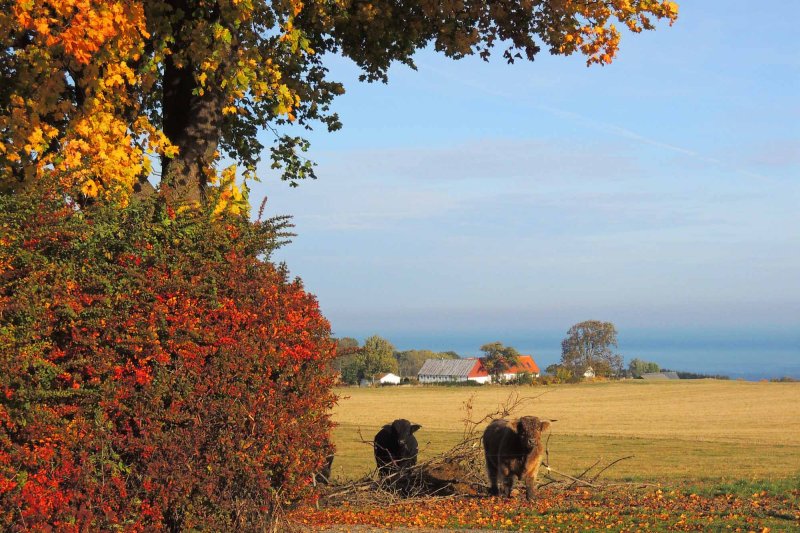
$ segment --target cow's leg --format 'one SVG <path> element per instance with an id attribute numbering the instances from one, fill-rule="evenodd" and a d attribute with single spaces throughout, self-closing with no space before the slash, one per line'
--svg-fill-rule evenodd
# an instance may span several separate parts
<path id="1" fill-rule="evenodd" d="M 528 501 L 532 501 L 536 490 L 536 482 L 534 477 L 525 477 L 526 493 L 526 497 Z"/>
<path id="2" fill-rule="evenodd" d="M 506 497 L 510 497 L 513 486 L 514 480 L 514 474 L 510 470 L 509 466 L 504 464 L 501 468 L 501 476 L 503 487 L 503 495 Z"/>
<path id="3" fill-rule="evenodd" d="M 504 477 L 503 482 L 504 486 L 503 489 L 503 493 L 505 497 L 510 498 L 514 482 L 514 476 L 513 475 Z"/>
<path id="4" fill-rule="evenodd" d="M 486 464 L 489 478 L 490 484 L 489 494 L 495 496 L 499 494 L 498 487 L 498 469 L 496 463 L 495 463 L 487 458 Z"/>
<path id="5" fill-rule="evenodd" d="M 542 460 L 542 456 L 540 455 L 528 461 L 525 469 L 524 476 L 526 488 L 526 496 L 529 501 L 533 499 L 533 496 L 537 488 L 537 483 L 536 481 Z"/>

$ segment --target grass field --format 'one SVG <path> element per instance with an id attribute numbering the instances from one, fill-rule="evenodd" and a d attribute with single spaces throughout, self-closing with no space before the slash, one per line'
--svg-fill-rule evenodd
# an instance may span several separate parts
<path id="1" fill-rule="evenodd" d="M 785 479 L 800 474 L 800 383 L 761 383 L 703 380 L 668 382 L 629 381 L 625 382 L 529 387 L 447 387 L 425 386 L 370 389 L 342 388 L 333 419 L 339 424 L 334 433 L 337 451 L 333 475 L 340 480 L 360 477 L 375 467 L 371 447 L 360 442 L 359 429 L 366 440 L 371 440 L 383 424 L 397 418 L 406 418 L 424 427 L 417 433 L 422 459 L 447 449 L 459 440 L 463 430 L 464 402 L 472 397 L 474 415 L 480 416 L 494 411 L 513 391 L 530 400 L 517 412 L 558 420 L 553 426 L 549 445 L 551 467 L 564 472 L 576 474 L 602 457 L 606 462 L 629 454 L 636 457 L 620 463 L 604 474 L 604 479 L 688 482 Z"/>

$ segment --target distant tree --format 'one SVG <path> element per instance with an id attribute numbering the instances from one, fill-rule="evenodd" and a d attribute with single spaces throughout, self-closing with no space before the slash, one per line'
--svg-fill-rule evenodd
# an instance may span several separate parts
<path id="1" fill-rule="evenodd" d="M 575 380 L 575 375 L 572 370 L 560 364 L 552 364 L 545 368 L 546 373 L 556 378 L 556 382 L 569 382 Z"/>
<path id="2" fill-rule="evenodd" d="M 660 370 L 663 372 L 675 372 L 680 379 L 709 379 L 726 380 L 730 380 L 730 376 L 724 375 L 712 374 L 698 373 L 682 371 L 678 371 L 665 368 Z"/>
<path id="3" fill-rule="evenodd" d="M 629 363 L 628 370 L 631 377 L 639 378 L 646 373 L 651 373 L 660 372 L 660 367 L 657 363 L 646 361 L 637 358 L 633 358 Z"/>
<path id="4" fill-rule="evenodd" d="M 536 381 L 532 373 L 526 371 L 520 373 L 516 375 L 514 379 L 511 380 L 511 383 L 517 385 L 531 385 Z"/>
<path id="5" fill-rule="evenodd" d="M 784 377 L 776 378 L 772 378 L 769 380 L 770 382 L 781 383 L 795 383 L 800 381 L 800 379 L 789 376 L 782 376 Z"/>
<path id="6" fill-rule="evenodd" d="M 363 353 L 365 357 L 366 368 L 367 374 L 375 374 L 383 372 L 398 372 L 397 362 L 394 357 L 395 347 L 388 340 L 376 335 L 373 335 L 365 340 L 363 348 Z"/>
<path id="7" fill-rule="evenodd" d="M 338 339 L 334 339 L 336 343 L 336 357 L 331 364 L 334 369 L 340 373 L 343 373 L 343 369 L 356 355 L 360 348 L 357 340 L 350 337 L 343 337 Z"/>
<path id="8" fill-rule="evenodd" d="M 606 322 L 591 320 L 573 325 L 567 333 L 567 337 L 562 342 L 562 356 L 561 365 L 569 369 L 576 376 L 581 376 L 590 366 L 597 376 L 608 376 L 620 374 L 622 367 L 622 357 L 611 350 L 617 346 L 617 332 L 612 322 Z"/>
<path id="9" fill-rule="evenodd" d="M 394 356 L 394 347 L 387 339 L 375 335 L 366 339 L 362 348 L 356 353 L 343 362 L 341 371 L 343 380 L 353 385 L 363 379 L 371 379 L 377 374 L 390 372 L 395 373 L 399 372 L 398 363 Z"/>
<path id="10" fill-rule="evenodd" d="M 351 385 L 358 384 L 361 376 L 363 375 L 363 366 L 356 356 L 347 356 L 341 363 L 340 373 L 342 381 Z"/>
<path id="11" fill-rule="evenodd" d="M 497 381 L 504 372 L 515 365 L 519 362 L 519 352 L 514 348 L 510 346 L 506 347 L 501 342 L 493 342 L 481 346 L 480 349 L 484 354 L 481 360 L 485 368 L 493 376 L 493 381 Z"/>
<path id="12" fill-rule="evenodd" d="M 337 356 L 346 355 L 352 353 L 359 348 L 359 343 L 357 339 L 349 337 L 343 337 L 341 338 L 335 339 L 336 345 L 336 350 Z"/>
<path id="13" fill-rule="evenodd" d="M 421 367 L 427 359 L 459 359 L 459 355 L 454 352 L 436 352 L 429 350 L 409 350 L 394 353 L 398 362 L 400 375 L 410 377 L 416 377 Z"/>

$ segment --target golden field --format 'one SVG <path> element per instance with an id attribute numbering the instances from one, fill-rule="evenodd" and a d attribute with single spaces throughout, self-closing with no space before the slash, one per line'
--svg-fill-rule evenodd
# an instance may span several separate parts
<path id="1" fill-rule="evenodd" d="M 371 446 L 360 442 L 359 429 L 365 440 L 371 440 L 382 425 L 398 418 L 406 418 L 423 426 L 416 434 L 422 459 L 445 450 L 461 439 L 465 414 L 464 402 L 472 398 L 474 419 L 493 412 L 514 392 L 529 400 L 515 414 L 555 419 L 549 444 L 551 467 L 575 475 L 601 458 L 605 463 L 631 454 L 634 458 L 619 463 L 604 473 L 603 478 L 614 480 L 688 481 L 788 478 L 800 474 L 800 383 L 757 383 L 733 381 L 697 380 L 647 382 L 631 381 L 571 385 L 510 387 L 502 386 L 464 387 L 408 386 L 370 389 L 338 388 L 340 400 L 334 411 L 336 453 L 333 476 L 339 479 L 357 478 L 369 472 L 374 466 Z"/>

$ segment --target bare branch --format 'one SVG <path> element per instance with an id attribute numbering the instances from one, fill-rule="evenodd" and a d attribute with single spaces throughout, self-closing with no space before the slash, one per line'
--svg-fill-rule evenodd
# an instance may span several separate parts
<path id="1" fill-rule="evenodd" d="M 630 459 L 634 457 L 633 455 L 629 455 L 631 456 L 622 457 L 612 462 L 608 465 L 599 471 L 592 479 L 592 481 L 594 481 L 605 471 L 616 464 L 624 460 Z"/>

